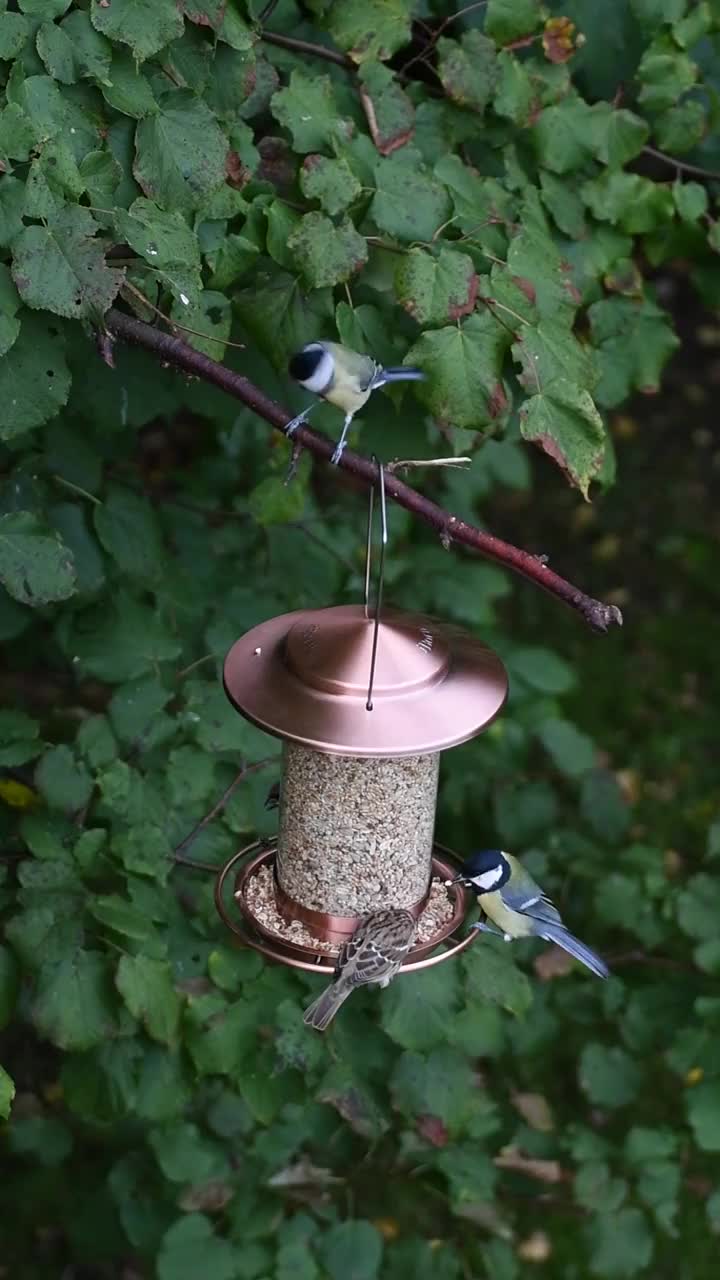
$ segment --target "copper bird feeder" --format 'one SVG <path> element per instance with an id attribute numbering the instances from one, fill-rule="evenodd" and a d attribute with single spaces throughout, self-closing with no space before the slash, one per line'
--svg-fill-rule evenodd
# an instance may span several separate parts
<path id="1" fill-rule="evenodd" d="M 353 933 L 362 915 L 387 906 L 407 908 L 418 917 L 418 938 L 404 971 L 447 959 L 478 936 L 475 930 L 458 937 L 468 901 L 461 885 L 444 886 L 455 870 L 450 852 L 433 844 L 440 752 L 473 738 L 493 722 L 507 696 L 507 675 L 498 657 L 475 637 L 426 615 L 381 608 L 386 528 L 383 474 L 379 467 L 383 538 L 375 609 L 368 607 L 373 502 L 371 494 L 364 604 L 291 612 L 258 625 L 232 645 L 224 665 L 224 687 L 231 702 L 251 723 L 283 740 L 278 840 L 242 849 L 224 868 L 217 882 L 216 901 L 226 925 L 248 945 L 285 964 L 330 973 L 338 947 Z M 234 909 L 225 906 L 224 889 L 234 871 Z"/>

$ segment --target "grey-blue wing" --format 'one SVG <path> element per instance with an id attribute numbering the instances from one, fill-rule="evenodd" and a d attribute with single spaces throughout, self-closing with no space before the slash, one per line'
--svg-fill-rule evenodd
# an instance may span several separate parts
<path id="1" fill-rule="evenodd" d="M 520 913 L 537 921 L 539 925 L 546 924 L 563 925 L 559 912 L 549 897 L 543 893 L 540 887 L 528 874 L 523 879 L 523 883 L 517 886 L 510 884 L 503 886 L 501 893 L 503 901 L 510 907 Z"/>

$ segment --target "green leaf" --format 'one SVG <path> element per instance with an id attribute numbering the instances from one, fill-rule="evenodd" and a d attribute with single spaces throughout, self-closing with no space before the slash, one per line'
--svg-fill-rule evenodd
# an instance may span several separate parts
<path id="1" fill-rule="evenodd" d="M 266 476 L 251 492 L 248 497 L 248 511 L 260 525 L 267 526 L 299 520 L 303 514 L 307 499 L 307 466 L 301 463 L 304 473 L 301 478 L 295 477 L 292 484 L 287 484 L 278 476 Z"/>
<path id="2" fill-rule="evenodd" d="M 598 104 L 593 108 L 594 122 L 593 151 L 597 158 L 610 169 L 620 169 L 639 154 L 649 137 L 649 127 L 646 121 L 627 109 L 622 108 L 616 109 L 608 108 L 607 104 Z"/>
<path id="3" fill-rule="evenodd" d="M 177 91 L 162 99 L 158 112 L 139 120 L 136 135 L 136 156 L 133 168 L 134 176 L 147 197 L 169 211 L 186 213 L 196 209 L 209 194 L 224 182 L 228 144 L 213 115 L 204 102 L 189 92 Z"/>
<path id="4" fill-rule="evenodd" d="M 488 0 L 485 15 L 484 29 L 487 35 L 501 45 L 506 44 L 533 33 L 538 29 L 541 21 L 541 13 L 539 0 Z"/>
<path id="5" fill-rule="evenodd" d="M 344 122 L 339 118 L 330 79 L 326 76 L 309 76 L 299 70 L 293 70 L 287 87 L 279 90 L 272 96 L 271 105 L 272 114 L 278 122 L 289 130 L 292 136 L 294 150 L 301 153 L 319 151 L 332 141 L 334 137 L 346 133 Z"/>
<path id="6" fill-rule="evenodd" d="M 589 393 L 562 378 L 555 378 L 547 392 L 543 391 L 527 400 L 520 410 L 521 430 L 523 437 L 539 445 L 565 473 L 570 482 L 586 497 L 591 480 L 597 476 L 602 463 L 605 437 L 602 421 Z"/>
<path id="7" fill-rule="evenodd" d="M 611 1214 L 594 1214 L 586 1228 L 590 1258 L 590 1271 L 604 1280 L 622 1280 L 637 1276 L 651 1261 L 653 1254 L 653 1240 L 644 1214 L 636 1208 L 625 1208 Z"/>
<path id="8" fill-rule="evenodd" d="M 375 167 L 376 192 L 370 206 L 370 215 L 380 229 L 401 241 L 430 241 L 450 215 L 450 202 L 445 188 L 433 179 L 423 165 L 418 151 L 407 146 L 377 161 Z"/>
<path id="9" fill-rule="evenodd" d="M 12 347 L 11 353 L 0 358 L 0 402 L 3 406 L 2 422 L 0 426 L 0 438 L 7 440 L 48 421 L 67 400 L 70 386 L 70 373 L 65 362 L 63 338 L 46 318 L 21 313 L 21 331 Z M 3 183 L 14 180 L 4 178 Z"/>
<path id="10" fill-rule="evenodd" d="M 153 508 L 147 500 L 126 489 L 112 488 L 103 504 L 95 507 L 94 512 L 95 529 L 104 548 L 115 560 L 121 572 L 130 578 L 151 583 L 157 581 L 162 575 L 165 563 L 159 526 Z"/>
<path id="11" fill-rule="evenodd" d="M 0 1064 L 0 1118 L 7 1119 L 10 1113 L 12 1101 L 15 1095 L 15 1086 L 13 1081 L 4 1068 Z"/>
<path id="12" fill-rule="evenodd" d="M 181 1003 L 173 984 L 171 968 L 167 962 L 153 959 L 143 954 L 134 956 L 125 955 L 120 958 L 115 978 L 116 985 L 126 1005 L 134 1017 L 141 1021 L 152 1038 L 168 1045 L 174 1044 L 178 1031 Z"/>
<path id="13" fill-rule="evenodd" d="M 481 937 L 472 946 L 467 956 L 465 967 L 469 994 L 479 1000 L 492 1002 L 519 1016 L 525 1013 L 532 1003 L 532 992 L 528 978 L 515 965 L 509 944 L 492 941 Z"/>
<path id="14" fill-rule="evenodd" d="M 11 61 L 21 52 L 30 33 L 31 29 L 26 18 L 19 14 L 2 12 L 0 16 L 0 60 Z"/>
<path id="15" fill-rule="evenodd" d="M 522 369 L 517 379 L 528 393 L 552 391 L 555 381 L 570 383 L 587 390 L 592 390 L 597 380 L 596 368 L 592 353 L 588 346 L 580 343 L 562 321 L 558 323 L 548 318 L 540 321 L 537 326 L 526 326 L 518 330 L 517 339 L 512 348 L 513 356 Z"/>
<path id="16" fill-rule="evenodd" d="M 476 1105 L 473 1093 L 475 1084 L 472 1066 L 465 1055 L 450 1047 L 433 1049 L 427 1056 L 408 1052 L 402 1054 L 392 1070 L 391 1087 L 396 1107 L 403 1115 L 436 1117 L 454 1134 L 461 1132 Z"/>
<path id="17" fill-rule="evenodd" d="M 608 1047 L 600 1044 L 592 1043 L 586 1045 L 581 1054 L 579 1070 L 579 1085 L 593 1103 L 612 1108 L 619 1108 L 632 1102 L 637 1095 L 642 1079 L 640 1070 L 634 1059 L 618 1046 Z"/>
<path id="18" fill-rule="evenodd" d="M 383 1242 L 379 1231 L 369 1222 L 360 1220 L 343 1222 L 333 1226 L 322 1236 L 321 1253 L 323 1264 L 332 1280 L 374 1280 L 378 1275 L 383 1255 Z"/>
<path id="19" fill-rule="evenodd" d="M 601 1214 L 612 1213 L 618 1210 L 627 1197 L 628 1185 L 625 1180 L 611 1177 L 609 1167 L 605 1162 L 591 1160 L 582 1164 L 578 1170 L 574 1183 L 574 1196 L 578 1204 L 588 1211 Z"/>
<path id="20" fill-rule="evenodd" d="M 148 1141 L 165 1177 L 174 1182 L 200 1184 L 226 1171 L 225 1164 L 218 1144 L 203 1136 L 195 1124 L 181 1123 L 154 1130 L 149 1134 Z"/>
<path id="21" fill-rule="evenodd" d="M 420 367 L 427 373 L 427 381 L 418 384 L 415 393 L 441 423 L 457 427 L 480 429 L 501 424 L 509 408 L 509 392 L 502 378 L 503 360 L 512 335 L 488 310 L 469 317 L 462 326 L 451 326 L 423 333 L 408 353 L 406 362 Z"/>
<path id="22" fill-rule="evenodd" d="M 141 62 L 157 53 L 171 41 L 183 35 L 183 16 L 174 0 L 114 0 L 108 5 L 101 0 L 92 0 L 91 21 L 96 30 L 111 39 L 129 46 L 137 62 Z"/>
<path id="23" fill-rule="evenodd" d="M 93 782 L 85 766 L 76 760 L 70 748 L 65 745 L 58 745 L 47 752 L 38 763 L 35 774 L 35 783 L 50 807 L 71 814 L 83 808 L 92 793 Z"/>
<path id="24" fill-rule="evenodd" d="M 414 249 L 401 258 L 395 274 L 395 287 L 398 301 L 421 326 L 441 325 L 471 313 L 474 309 L 478 290 L 478 280 L 471 257 L 442 246 L 437 257 L 421 249 Z"/>
<path id="25" fill-rule="evenodd" d="M 212 1276 L 213 1280 L 237 1280 L 237 1249 L 230 1242 L 215 1235 L 210 1220 L 199 1213 L 191 1213 L 179 1220 L 164 1234 L 157 1262 L 158 1280 L 196 1280 L 199 1275 Z"/>
<path id="26" fill-rule="evenodd" d="M 691 877 L 684 888 L 676 895 L 677 913 L 679 925 L 688 936 L 702 940 L 709 940 L 717 936 L 717 913 L 720 908 L 720 886 L 713 877 L 705 873 L 700 873 Z"/>
<path id="27" fill-rule="evenodd" d="M 75 573 L 71 554 L 58 537 L 47 531 L 37 518 L 28 512 L 18 511 L 0 517 L 0 580 L 8 591 L 16 600 L 34 607 L 65 599 L 75 591 Z"/>
<path id="28" fill-rule="evenodd" d="M 410 40 L 412 0 L 364 0 L 361 6 L 354 0 L 334 0 L 328 15 L 328 30 L 335 44 L 359 64 L 371 59 L 386 60 Z"/>
<path id="29" fill-rule="evenodd" d="M 576 675 L 567 663 L 550 650 L 538 647 L 524 647 L 511 651 L 505 659 L 510 672 L 518 675 L 533 688 L 545 693 L 558 694 L 566 692 L 576 684 Z"/>
<path id="30" fill-rule="evenodd" d="M 357 197 L 361 191 L 361 185 L 345 159 L 332 159 L 316 154 L 306 156 L 300 171 L 299 180 L 301 190 L 308 200 L 318 200 L 323 210 L 333 216 L 343 212 Z"/>
<path id="31" fill-rule="evenodd" d="M 439 966 L 413 976 L 412 981 L 402 980 L 392 984 L 383 997 L 381 1015 L 383 1028 L 393 1041 L 404 1049 L 423 1050 L 447 1041 L 457 999 L 457 973 L 446 973 L 447 966 Z"/>
<path id="32" fill-rule="evenodd" d="M 694 1086 L 686 1091 L 686 1107 L 689 1123 L 693 1131 L 697 1146 L 704 1151 L 720 1151 L 720 1080 L 707 1080 Z"/>
<path id="33" fill-rule="evenodd" d="M 32 1020 L 39 1033 L 61 1049 L 73 1052 L 83 1051 L 101 1043 L 114 1032 L 115 1010 L 105 958 L 97 952 L 78 950 L 67 952 L 60 961 L 44 963 L 39 971 L 32 1010 Z"/>
<path id="34" fill-rule="evenodd" d="M 658 36 L 644 53 L 637 71 L 640 82 L 639 102 L 650 111 L 660 111 L 674 106 L 680 97 L 695 84 L 699 68 L 687 55 L 679 50 L 670 37 Z"/>
<path id="35" fill-rule="evenodd" d="M 582 191 L 583 198 L 597 219 L 612 222 L 630 235 L 652 231 L 664 226 L 672 216 L 672 192 L 669 187 L 665 187 L 639 175 L 616 171 L 607 171 L 598 177 L 584 184 Z"/>
<path id="36" fill-rule="evenodd" d="M 583 776 L 582 783 L 580 805 L 582 816 L 597 836 L 606 842 L 613 843 L 619 842 L 626 833 L 631 818 L 622 792 L 615 777 L 609 770 L 591 769 Z"/>
<path id="37" fill-rule="evenodd" d="M 652 395 L 659 389 L 662 370 L 668 358 L 679 347 L 679 339 L 670 326 L 667 314 L 648 297 L 639 301 L 623 298 L 612 298 L 593 303 L 588 312 L 592 339 L 596 350 L 601 377 L 595 396 L 605 407 L 614 407 L 627 397 L 633 388 Z"/>
<path id="38" fill-rule="evenodd" d="M 595 748 L 592 740 L 569 722 L 561 719 L 548 719 L 539 726 L 538 733 L 540 740 L 560 771 L 571 777 L 579 777 L 595 765 Z"/>
<path id="39" fill-rule="evenodd" d="M 165 212 L 152 201 L 141 197 L 133 202 L 127 211 L 119 209 L 115 213 L 114 222 L 117 235 L 124 240 L 152 266 L 158 268 L 181 265 L 191 268 L 200 268 L 200 254 L 197 236 L 190 228 L 180 212 Z"/>
<path id="40" fill-rule="evenodd" d="M 298 225 L 288 238 L 287 244 L 307 285 L 312 288 L 321 288 L 334 285 L 348 279 L 365 265 L 368 257 L 368 248 L 364 237 L 359 234 L 350 220 L 346 218 L 337 228 L 328 217 L 318 211 L 313 211 L 303 216 Z"/>
<path id="41" fill-rule="evenodd" d="M 105 266 L 103 243 L 93 238 L 98 228 L 91 214 L 79 208 L 66 208 L 45 227 L 29 226 L 18 236 L 13 245 L 13 277 L 22 298 L 30 307 L 49 310 L 60 316 L 98 319 L 111 305 L 123 281 L 123 273 Z"/>
<path id="42" fill-rule="evenodd" d="M 62 641 L 81 670 L 114 684 L 133 679 L 155 669 L 157 664 L 177 658 L 182 648 L 176 637 L 151 606 L 137 602 L 123 592 L 116 592 L 115 597 L 67 622 Z"/>
<path id="43" fill-rule="evenodd" d="M 671 154 L 680 154 L 691 150 L 702 141 L 707 125 L 706 113 L 703 104 L 695 100 L 689 100 L 671 108 L 661 114 L 654 123 L 654 138 L 658 148 Z"/>
<path id="44" fill-rule="evenodd" d="M 679 217 L 685 222 L 695 222 L 706 214 L 708 207 L 708 197 L 706 188 L 702 184 L 692 181 L 684 182 L 678 179 L 673 186 L 673 196 Z"/>
<path id="45" fill-rule="evenodd" d="M 593 140 L 590 128 L 591 110 L 584 101 L 575 95 L 571 95 L 558 104 L 549 106 L 542 111 L 534 127 L 533 135 L 540 163 L 553 172 L 563 174 L 583 167 L 593 152 Z"/>
<path id="46" fill-rule="evenodd" d="M 400 85 L 391 71 L 379 62 L 367 61 L 360 67 L 359 78 L 364 93 L 363 102 L 375 146 L 381 155 L 387 155 L 406 144 L 412 136 L 415 118 L 415 111 L 412 101 Z"/>
<path id="47" fill-rule="evenodd" d="M 0 358 L 5 355 L 13 345 L 20 331 L 20 320 L 17 314 L 20 307 L 20 300 L 8 268 L 5 264 L 0 264 Z"/>
<path id="48" fill-rule="evenodd" d="M 101 85 L 103 96 L 108 104 L 117 111 L 137 119 L 141 119 L 157 110 L 156 98 L 148 78 L 139 70 L 134 58 L 128 53 L 116 47 L 112 51 L 112 58 L 108 82 Z"/>
<path id="49" fill-rule="evenodd" d="M 89 78 L 103 85 L 110 84 L 109 75 L 112 51 L 111 44 L 91 26 L 90 16 L 86 12 L 75 11 L 67 16 L 59 26 L 44 24 L 38 32 L 37 41 L 38 51 L 49 73 L 56 79 L 69 83 L 81 78 Z"/>
<path id="50" fill-rule="evenodd" d="M 438 74 L 448 97 L 459 106 L 471 109 L 481 115 L 490 101 L 497 82 L 496 50 L 493 42 L 474 29 L 463 34 L 459 41 L 442 38 L 437 41 L 438 59 Z"/>

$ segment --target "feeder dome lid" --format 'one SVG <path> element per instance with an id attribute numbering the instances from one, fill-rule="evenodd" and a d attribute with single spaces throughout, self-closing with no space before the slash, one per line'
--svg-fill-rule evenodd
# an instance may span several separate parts
<path id="1" fill-rule="evenodd" d="M 228 697 L 242 715 L 267 732 L 324 753 L 358 757 L 399 757 L 437 752 L 470 739 L 491 723 L 503 706 L 507 693 L 507 674 L 498 656 L 475 638 L 460 629 L 424 615 L 384 608 L 379 622 L 371 711 L 367 707 L 375 621 L 360 604 L 282 614 L 253 628 L 233 645 L 224 664 L 224 684 Z"/>

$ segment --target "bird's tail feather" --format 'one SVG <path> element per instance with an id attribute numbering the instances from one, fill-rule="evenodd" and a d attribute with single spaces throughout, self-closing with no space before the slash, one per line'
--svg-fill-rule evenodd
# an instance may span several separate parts
<path id="1" fill-rule="evenodd" d="M 548 924 L 543 927 L 542 937 L 546 940 L 554 943 L 585 965 L 597 976 L 601 978 L 608 978 L 610 972 L 606 964 L 593 950 L 583 943 L 563 927 Z"/>
<path id="2" fill-rule="evenodd" d="M 352 992 L 352 988 L 338 983 L 331 983 L 307 1008 L 303 1016 L 304 1023 L 319 1031 L 324 1031 L 332 1020 L 344 1002 Z"/>
<path id="3" fill-rule="evenodd" d="M 376 388 L 388 383 L 404 381 L 414 381 L 425 380 L 426 375 L 422 370 L 411 367 L 400 367 L 398 368 L 383 368 L 380 372 L 378 378 L 375 383 Z"/>

